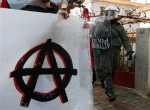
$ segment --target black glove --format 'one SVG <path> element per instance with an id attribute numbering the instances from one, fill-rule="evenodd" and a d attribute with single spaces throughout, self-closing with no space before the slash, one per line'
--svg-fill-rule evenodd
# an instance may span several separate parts
<path id="1" fill-rule="evenodd" d="M 131 51 L 128 51 L 126 54 L 126 55 L 128 58 L 128 60 L 132 60 L 132 54 L 135 52 Z"/>

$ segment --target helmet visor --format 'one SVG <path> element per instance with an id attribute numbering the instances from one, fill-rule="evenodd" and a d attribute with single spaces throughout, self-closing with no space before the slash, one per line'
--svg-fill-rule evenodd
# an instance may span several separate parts
<path id="1" fill-rule="evenodd" d="M 116 19 L 118 16 L 118 12 L 113 10 L 108 10 L 106 11 L 105 12 L 105 16 L 109 16 L 107 17 L 111 16 L 114 16 Z"/>

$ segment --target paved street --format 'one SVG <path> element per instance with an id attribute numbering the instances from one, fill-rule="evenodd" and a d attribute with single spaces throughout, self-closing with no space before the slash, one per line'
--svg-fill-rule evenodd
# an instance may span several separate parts
<path id="1" fill-rule="evenodd" d="M 94 84 L 93 94 L 94 98 L 94 106 L 93 110 L 150 110 L 150 98 L 144 98 L 137 94 L 136 93 L 133 89 L 130 89 L 118 86 L 114 86 L 114 90 L 117 96 L 117 100 L 113 102 L 109 102 L 107 97 L 104 92 L 104 89 L 101 88 L 99 83 L 95 83 L 97 84 Z"/>

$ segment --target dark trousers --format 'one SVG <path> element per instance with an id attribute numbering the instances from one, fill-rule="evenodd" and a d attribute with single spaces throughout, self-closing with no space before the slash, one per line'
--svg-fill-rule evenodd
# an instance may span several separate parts
<path id="1" fill-rule="evenodd" d="M 92 78 L 92 82 L 93 84 L 96 80 L 96 73 L 94 69 L 92 69 L 93 73 Z"/>

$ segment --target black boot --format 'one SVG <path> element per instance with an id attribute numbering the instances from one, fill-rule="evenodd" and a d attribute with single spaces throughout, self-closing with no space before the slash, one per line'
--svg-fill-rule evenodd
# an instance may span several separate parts
<path id="1" fill-rule="evenodd" d="M 113 91 L 108 89 L 107 87 L 105 90 L 105 94 L 108 96 L 109 100 L 109 102 L 112 102 L 116 100 L 116 96 L 113 92 Z"/>
<path id="2" fill-rule="evenodd" d="M 105 72 L 105 78 L 104 82 L 105 86 L 105 93 L 108 97 L 110 102 L 112 102 L 116 100 L 116 95 L 114 94 L 112 82 L 111 72 L 107 70 L 103 71 Z"/>

